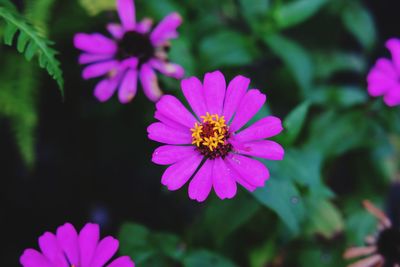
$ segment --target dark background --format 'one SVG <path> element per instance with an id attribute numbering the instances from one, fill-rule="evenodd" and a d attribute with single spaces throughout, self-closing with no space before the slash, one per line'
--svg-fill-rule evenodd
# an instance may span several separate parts
<path id="1" fill-rule="evenodd" d="M 37 163 L 33 170 L 27 170 L 20 157 L 7 119 L 0 119 L 0 173 L 1 179 L 0 192 L 1 244 L 1 266 L 19 266 L 18 259 L 24 249 L 28 247 L 37 247 L 37 238 L 45 231 L 55 231 L 56 227 L 66 222 L 71 222 L 79 228 L 86 222 L 91 221 L 101 223 L 104 233 L 115 234 L 123 221 L 136 221 L 152 228 L 180 233 L 184 226 L 191 223 L 194 215 L 200 211 L 205 205 L 186 200 L 186 188 L 177 193 L 169 192 L 161 187 L 160 180 L 164 168 L 151 163 L 151 152 L 157 145 L 146 138 L 146 128 L 152 120 L 153 107 L 140 91 L 135 99 L 129 105 L 121 105 L 114 99 L 104 104 L 99 103 L 91 94 L 95 81 L 85 81 L 80 78 L 81 67 L 75 63 L 78 53 L 72 46 L 72 35 L 55 36 L 66 80 L 64 103 L 55 87 L 55 83 L 49 79 L 39 93 L 40 118 L 37 134 Z M 375 55 L 386 55 L 383 42 L 393 36 L 400 37 L 400 2 L 395 0 L 365 1 L 375 17 L 379 35 L 379 39 Z"/>

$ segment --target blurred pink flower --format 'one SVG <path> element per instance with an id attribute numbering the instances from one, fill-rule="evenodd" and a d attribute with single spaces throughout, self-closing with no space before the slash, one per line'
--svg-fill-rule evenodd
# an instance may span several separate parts
<path id="1" fill-rule="evenodd" d="M 30 248 L 25 250 L 20 258 L 20 263 L 25 267 L 102 267 L 106 265 L 108 267 L 133 267 L 135 266 L 131 259 L 127 256 L 120 257 L 107 264 L 117 250 L 119 245 L 119 241 L 110 236 L 108 236 L 101 240 L 99 238 L 100 233 L 98 224 L 87 223 L 83 228 L 78 235 L 76 230 L 70 223 L 66 223 L 58 228 L 56 234 L 48 232 L 44 233 L 39 239 L 39 245 L 41 252 Z"/>
<path id="2" fill-rule="evenodd" d="M 392 56 L 392 60 L 387 59 L 383 58 L 378 59 L 376 63 L 369 73 L 367 78 L 368 84 L 368 91 L 370 95 L 375 97 L 379 96 L 383 96 L 385 103 L 390 107 L 400 105 L 400 39 L 391 38 L 386 42 L 386 46 L 390 51 Z"/>
<path id="3" fill-rule="evenodd" d="M 378 232 L 374 235 L 370 235 L 365 238 L 366 246 L 355 247 L 351 247 L 346 250 L 343 256 L 346 259 L 358 259 L 353 263 L 347 266 L 350 267 L 375 267 L 379 266 L 396 267 L 400 267 L 400 231 L 398 228 L 394 227 L 391 221 L 385 213 L 367 200 L 363 200 L 363 204 L 366 210 L 378 219 Z"/>
<path id="4" fill-rule="evenodd" d="M 157 81 L 155 70 L 159 71 L 165 75 L 178 79 L 182 78 L 184 74 L 184 70 L 181 66 L 169 62 L 167 58 L 167 52 L 169 44 L 169 40 L 178 37 L 176 29 L 182 23 L 182 19 L 179 14 L 173 13 L 167 16 L 152 30 L 152 20 L 145 18 L 140 22 L 136 22 L 135 15 L 135 8 L 133 0 L 116 0 L 118 13 L 122 24 L 111 23 L 106 26 L 112 37 L 112 39 L 98 33 L 87 34 L 83 33 L 77 33 L 74 38 L 74 43 L 75 47 L 83 51 L 79 58 L 79 64 L 91 64 L 84 68 L 82 75 L 84 79 L 88 79 L 98 77 L 104 77 L 96 86 L 94 93 L 98 100 L 103 102 L 108 100 L 118 89 L 118 98 L 121 103 L 129 103 L 137 93 L 137 80 L 140 79 L 145 94 L 151 101 L 157 101 L 162 94 Z"/>
<path id="5" fill-rule="evenodd" d="M 166 144 L 154 150 L 152 161 L 157 164 L 164 165 L 172 165 L 167 168 L 162 177 L 162 183 L 170 190 L 176 190 L 180 188 L 192 177 L 189 186 L 189 197 L 200 202 L 205 200 L 213 187 L 219 199 L 231 198 L 235 196 L 238 183 L 250 191 L 254 191 L 258 187 L 262 187 L 269 176 L 269 172 L 264 164 L 247 156 L 276 160 L 281 160 L 284 155 L 284 150 L 278 143 L 265 139 L 279 134 L 283 130 L 280 118 L 269 116 L 259 120 L 245 129 L 241 130 L 266 102 L 266 96 L 256 89 L 247 90 L 250 83 L 249 79 L 240 75 L 235 77 L 229 84 L 227 88 L 224 76 L 219 70 L 205 75 L 203 84 L 195 76 L 182 80 L 181 85 L 183 93 L 195 115 L 188 111 L 178 99 L 170 95 L 164 95 L 156 105 L 155 118 L 161 121 L 151 124 L 148 128 L 148 135 L 150 139 Z"/>

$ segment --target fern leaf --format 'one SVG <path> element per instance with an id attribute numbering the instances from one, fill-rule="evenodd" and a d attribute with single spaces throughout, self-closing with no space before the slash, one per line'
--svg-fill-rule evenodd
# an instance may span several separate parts
<path id="1" fill-rule="evenodd" d="M 51 42 L 41 36 L 31 24 L 13 8 L 9 8 L 9 4 L 5 5 L 5 3 L 9 1 L 1 0 L 0 3 L 0 16 L 6 21 L 6 27 L 4 33 L 4 43 L 11 46 L 18 31 L 17 44 L 17 49 L 20 53 L 24 53 L 26 59 L 30 61 L 34 55 L 38 54 L 39 63 L 40 67 L 44 68 L 56 81 L 60 89 L 62 96 L 63 94 L 63 82 L 62 71 L 60 67 L 60 63 L 55 56 L 57 53 L 54 49 L 50 47 Z"/>
<path id="2" fill-rule="evenodd" d="M 3 65 L 0 70 L 0 78 L 1 82 L 0 89 L 0 118 L 4 117 L 10 122 L 11 130 L 13 131 L 16 144 L 19 149 L 21 157 L 30 170 L 34 165 L 35 161 L 36 130 L 38 121 L 38 113 L 36 99 L 38 84 L 38 80 L 35 74 L 38 69 L 35 65 L 30 64 L 22 59 L 17 53 L 12 52 L 2 56 Z"/>

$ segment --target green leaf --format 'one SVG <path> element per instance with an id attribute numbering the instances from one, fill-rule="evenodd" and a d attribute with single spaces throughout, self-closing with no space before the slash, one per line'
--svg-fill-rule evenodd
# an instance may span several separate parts
<path id="1" fill-rule="evenodd" d="M 181 36 L 181 37 L 177 39 L 172 41 L 171 49 L 169 53 L 169 57 L 172 63 L 173 62 L 182 65 L 183 68 L 184 66 L 185 71 L 185 75 L 188 76 L 195 75 L 195 65 L 196 67 L 195 61 L 193 57 L 193 55 L 190 49 L 191 45 L 189 42 L 189 39 L 184 36 Z"/>
<path id="2" fill-rule="evenodd" d="M 313 52 L 313 56 L 315 64 L 315 76 L 321 80 L 325 80 L 329 78 L 335 74 L 339 72 L 352 72 L 360 74 L 363 74 L 366 69 L 367 64 L 365 58 L 360 54 L 350 52 L 330 51 Z"/>
<path id="3" fill-rule="evenodd" d="M 104 11 L 113 10 L 115 10 L 116 2 L 115 0 L 79 0 L 80 5 L 83 7 L 90 16 L 94 16 Z"/>
<path id="4" fill-rule="evenodd" d="M 239 1 L 241 9 L 247 21 L 256 25 L 256 23 L 261 22 L 265 19 L 269 10 L 271 5 L 270 0 L 241 0 Z"/>
<path id="5" fill-rule="evenodd" d="M 305 233 L 310 234 L 319 234 L 327 238 L 332 238 L 336 234 L 343 230 L 344 224 L 342 216 L 337 208 L 328 201 L 323 199 L 311 198 L 307 203 L 307 208 L 308 214 L 307 216 L 308 220 L 305 224 Z"/>
<path id="6" fill-rule="evenodd" d="M 322 86 L 315 89 L 311 97 L 311 102 L 325 107 L 328 106 L 332 106 L 336 107 L 347 108 L 352 106 L 366 103 L 368 101 L 368 97 L 367 93 L 365 89 L 352 86 L 336 86 L 333 85 L 329 86 Z"/>
<path id="7" fill-rule="evenodd" d="M 283 122 L 284 132 L 280 140 L 284 140 L 284 143 L 289 146 L 295 142 L 302 129 L 305 122 L 310 105 L 310 104 L 307 100 L 299 105 L 293 110 L 290 112 Z"/>
<path id="8" fill-rule="evenodd" d="M 161 1 L 157 0 L 145 0 L 147 1 L 143 1 L 145 5 L 147 13 L 147 14 L 151 14 L 151 17 L 156 19 L 160 21 L 168 14 L 173 12 L 177 12 L 184 17 L 185 17 L 185 12 L 186 10 L 183 3 L 179 4 L 176 3 L 172 0 L 165 0 Z"/>
<path id="9" fill-rule="evenodd" d="M 2 4 L 5 0 L 0 1 L 0 15 L 6 22 L 6 29 L 4 33 L 4 42 L 9 45 L 11 45 L 12 41 L 15 36 L 17 31 L 19 32 L 17 43 L 18 52 L 25 52 L 25 57 L 28 59 L 32 57 L 33 49 L 36 48 L 35 54 L 37 52 L 40 67 L 45 68 L 50 75 L 57 81 L 62 94 L 63 94 L 63 83 L 62 72 L 59 61 L 55 57 L 57 52 L 49 46 L 50 41 L 40 36 L 24 17 L 19 14 L 14 10 L 9 8 Z"/>
<path id="10" fill-rule="evenodd" d="M 352 211 L 346 220 L 346 237 L 347 235 L 349 245 L 356 246 L 362 246 L 365 242 L 365 236 L 372 235 L 376 232 L 378 223 L 375 217 L 373 216 L 365 210 L 361 208 L 361 204 L 357 206 L 358 209 Z"/>
<path id="11" fill-rule="evenodd" d="M 251 63 L 257 54 L 257 50 L 252 40 L 238 32 L 232 31 L 224 31 L 212 34 L 211 34 L 202 41 L 199 48 L 200 56 L 204 61 L 204 65 L 209 69 L 225 66 L 239 66 Z"/>
<path id="12" fill-rule="evenodd" d="M 268 264 L 272 262 L 274 258 L 277 254 L 277 246 L 275 242 L 275 239 L 269 238 L 263 245 L 254 249 L 250 252 L 250 266 L 255 267 L 262 267 L 269 266 Z"/>
<path id="13" fill-rule="evenodd" d="M 371 144 L 371 123 L 366 117 L 364 113 L 355 111 L 354 112 L 340 113 L 336 113 L 332 111 L 329 111 L 314 119 L 310 129 L 310 134 L 309 141 L 307 145 L 310 149 L 320 153 L 326 157 L 333 156 L 337 156 L 349 150 L 366 145 Z"/>
<path id="14" fill-rule="evenodd" d="M 304 96 L 308 95 L 308 93 L 312 85 L 313 77 L 313 67 L 311 58 L 307 51 L 294 41 L 280 35 L 276 34 L 274 35 L 270 35 L 263 38 L 264 42 L 268 45 L 272 52 L 278 56 L 292 73 L 296 81 L 302 90 Z"/>
<path id="15" fill-rule="evenodd" d="M 260 204 L 247 194 L 242 194 L 229 201 L 220 201 L 219 199 L 212 202 L 206 208 L 203 219 L 200 225 L 201 232 L 208 232 L 216 243 L 220 244 L 232 233 L 239 228 L 254 216 L 256 212 L 260 209 Z M 219 219 L 224 217 L 224 220 Z"/>
<path id="16" fill-rule="evenodd" d="M 300 229 L 300 224 L 303 218 L 305 210 L 304 209 L 304 205 L 300 193 L 295 186 L 293 182 L 286 178 L 282 176 L 276 175 L 271 175 L 271 179 L 267 181 L 266 185 L 263 187 L 258 189 L 254 192 L 252 194 L 260 203 L 276 212 L 282 221 L 295 235 L 299 233 Z"/>
<path id="17" fill-rule="evenodd" d="M 356 1 L 349 1 L 347 6 L 342 13 L 342 19 L 344 24 L 347 29 L 358 41 L 362 45 L 367 49 L 371 49 L 374 45 L 377 38 L 377 35 L 374 21 L 370 12 L 362 5 Z"/>
<path id="18" fill-rule="evenodd" d="M 181 249 L 180 240 L 177 236 L 167 233 L 157 233 L 151 232 L 145 227 L 141 225 L 130 223 L 126 223 L 120 228 L 119 237 L 121 253 L 128 255 L 138 264 L 142 266 L 158 266 L 153 264 L 153 258 L 178 259 L 182 257 L 183 250 Z"/>
<path id="19" fill-rule="evenodd" d="M 336 244 L 330 246 L 325 248 L 319 244 L 316 244 L 312 247 L 302 247 L 300 251 L 300 257 L 299 262 L 300 260 L 299 266 L 319 266 L 330 267 L 347 266 L 348 262 L 345 262 L 342 256 L 344 249 Z"/>
<path id="20" fill-rule="evenodd" d="M 321 183 L 321 178 L 322 158 L 321 154 L 316 151 L 305 148 L 299 149 L 292 149 L 294 148 L 285 150 L 285 156 L 283 160 L 280 164 L 279 173 L 285 175 L 297 183 L 303 186 L 308 187 L 312 190 L 318 190 Z"/>
<path id="21" fill-rule="evenodd" d="M 183 260 L 183 266 L 186 267 L 237 267 L 234 263 L 220 255 L 204 250 L 198 250 L 196 251 L 190 252 Z"/>
<path id="22" fill-rule="evenodd" d="M 274 14 L 274 18 L 277 24 L 281 28 L 285 28 L 293 26 L 305 21 L 318 12 L 329 0 L 296 0 L 298 1 L 293 1 L 279 7 L 275 10 Z"/>

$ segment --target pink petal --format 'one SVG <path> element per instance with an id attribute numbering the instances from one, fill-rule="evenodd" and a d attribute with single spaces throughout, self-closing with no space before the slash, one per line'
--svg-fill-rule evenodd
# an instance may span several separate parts
<path id="1" fill-rule="evenodd" d="M 109 60 L 111 61 L 108 61 L 97 63 L 90 65 L 85 68 L 84 69 L 82 75 L 84 79 L 88 79 L 96 77 L 102 76 L 113 71 L 116 71 L 119 65 L 118 61 L 113 60 Z"/>
<path id="2" fill-rule="evenodd" d="M 239 143 L 234 145 L 234 148 L 238 153 L 256 157 L 263 158 L 271 160 L 282 160 L 284 156 L 284 150 L 282 146 L 277 143 L 273 141 L 267 140 L 262 140 L 260 141 L 255 141 L 243 143 Z"/>
<path id="3" fill-rule="evenodd" d="M 49 262 L 42 254 L 37 251 L 33 249 L 26 249 L 20 258 L 20 262 L 23 267 L 54 267 L 54 265 Z"/>
<path id="4" fill-rule="evenodd" d="M 137 68 L 139 62 L 138 58 L 133 57 L 129 57 L 129 58 L 122 60 L 120 63 L 122 69 L 130 68 L 135 69 Z"/>
<path id="5" fill-rule="evenodd" d="M 135 26 L 135 20 L 136 22 L 135 13 L 135 8 L 134 1 L 132 0 L 117 0 L 117 8 L 118 12 L 122 25 L 126 31 L 134 30 Z"/>
<path id="6" fill-rule="evenodd" d="M 375 97 L 384 95 L 394 87 L 397 85 L 393 83 L 388 83 L 385 81 L 381 81 L 383 82 L 378 82 L 368 83 L 368 92 L 371 96 Z"/>
<path id="7" fill-rule="evenodd" d="M 396 106 L 400 104 L 400 85 L 397 86 L 387 92 L 384 97 L 384 101 L 387 105 L 391 107 Z"/>
<path id="8" fill-rule="evenodd" d="M 168 144 L 191 144 L 192 140 L 192 138 L 189 129 L 185 132 L 177 130 L 162 123 L 153 123 L 147 128 L 148 134 L 149 139 L 163 143 Z"/>
<path id="9" fill-rule="evenodd" d="M 91 267 L 103 267 L 111 258 L 117 251 L 119 244 L 118 240 L 110 236 L 108 236 L 101 240 L 95 250 L 91 264 Z"/>
<path id="10" fill-rule="evenodd" d="M 350 265 L 347 266 L 349 267 L 371 267 L 375 266 L 385 260 L 383 258 L 381 255 L 377 254 L 378 255 L 373 255 L 369 257 L 362 259 Z"/>
<path id="11" fill-rule="evenodd" d="M 137 89 L 137 71 L 133 69 L 129 69 L 122 80 L 118 93 L 119 101 L 123 104 L 129 103 L 134 97 L 136 95 Z"/>
<path id="12" fill-rule="evenodd" d="M 374 69 L 368 74 L 367 78 L 368 82 L 368 91 L 370 95 L 376 97 L 376 96 L 380 96 L 384 94 L 392 88 L 396 86 L 398 84 L 397 79 L 395 79 L 380 72 L 376 71 L 376 69 Z"/>
<path id="13" fill-rule="evenodd" d="M 247 157 L 235 154 L 236 155 L 232 154 L 225 158 L 225 159 L 229 166 L 233 168 L 247 183 L 252 185 L 258 187 L 264 186 L 265 182 L 269 177 L 269 172 L 265 165 L 258 161 Z"/>
<path id="14" fill-rule="evenodd" d="M 225 116 L 225 120 L 228 122 L 230 121 L 237 108 L 239 104 L 246 92 L 250 83 L 250 79 L 240 75 L 238 75 L 229 83 L 226 94 L 223 111 L 223 116 Z"/>
<path id="15" fill-rule="evenodd" d="M 236 173 L 236 176 L 234 176 L 237 183 L 244 187 L 246 189 L 251 192 L 255 191 L 257 188 L 257 187 L 249 183 L 243 178 L 239 175 L 238 175 L 236 171 L 232 170 L 233 173 Z"/>
<path id="16" fill-rule="evenodd" d="M 190 157 L 186 158 L 168 167 L 162 176 L 161 183 L 166 186 L 169 190 L 173 191 L 178 189 L 182 187 L 190 178 L 196 170 L 200 163 L 203 157 L 200 153 L 195 153 Z"/>
<path id="17" fill-rule="evenodd" d="M 234 140 L 244 142 L 263 139 L 271 137 L 276 135 L 280 133 L 283 129 L 281 121 L 279 118 L 273 116 L 269 116 L 259 120 L 247 128 L 238 133 L 234 136 Z"/>
<path id="18" fill-rule="evenodd" d="M 230 129 L 233 133 L 241 128 L 256 114 L 266 101 L 266 96 L 256 89 L 251 89 L 253 90 L 249 90 L 241 101 L 232 122 L 230 126 Z"/>
<path id="19" fill-rule="evenodd" d="M 156 59 L 152 60 L 150 62 L 151 66 L 162 73 L 167 76 L 172 77 L 176 79 L 181 79 L 184 75 L 184 70 L 180 65 L 168 62 L 166 62 Z"/>
<path id="20" fill-rule="evenodd" d="M 108 24 L 107 25 L 107 29 L 114 38 L 118 40 L 123 38 L 122 37 L 124 36 L 125 32 L 124 28 L 119 24 L 114 23 L 110 23 Z"/>
<path id="21" fill-rule="evenodd" d="M 188 191 L 190 199 L 195 200 L 199 202 L 203 202 L 208 196 L 212 188 L 213 181 L 212 180 L 212 173 L 214 162 L 214 160 L 206 160 L 204 164 L 203 165 L 190 182 Z"/>
<path id="22" fill-rule="evenodd" d="M 151 41 L 154 45 L 158 46 L 163 44 L 170 39 L 177 38 L 178 34 L 176 30 L 178 26 L 179 27 L 182 22 L 182 17 L 177 13 L 171 13 L 162 20 L 155 28 L 152 32 L 150 36 Z"/>
<path id="23" fill-rule="evenodd" d="M 172 119 L 171 119 L 159 111 L 156 110 L 154 117 L 155 118 L 159 120 L 161 122 L 168 126 L 177 129 L 175 130 L 183 131 L 187 131 L 188 129 L 189 128 L 180 123 Z"/>
<path id="24" fill-rule="evenodd" d="M 379 58 L 374 66 L 374 69 L 379 72 L 383 74 L 389 78 L 396 79 L 399 75 L 398 71 L 397 71 L 395 66 L 393 62 L 385 58 Z"/>
<path id="25" fill-rule="evenodd" d="M 136 28 L 135 30 L 140 33 L 148 33 L 150 30 L 152 26 L 153 22 L 153 20 L 149 18 L 144 18 L 141 22 L 137 23 Z"/>
<path id="26" fill-rule="evenodd" d="M 206 73 L 204 80 L 204 84 L 203 84 L 205 100 L 207 105 L 207 111 L 211 114 L 216 114 L 221 115 L 224 101 L 226 88 L 226 84 L 225 79 L 223 75 L 220 71 L 215 71 L 210 73 Z"/>
<path id="27" fill-rule="evenodd" d="M 214 164 L 213 168 L 212 175 L 213 186 L 217 196 L 221 199 L 225 199 L 226 198 L 230 199 L 236 195 L 237 189 L 236 183 L 232 175 L 232 174 L 226 165 L 223 159 L 219 157 L 214 160 Z"/>
<path id="28" fill-rule="evenodd" d="M 173 164 L 185 158 L 191 157 L 194 153 L 198 153 L 193 146 L 181 146 L 167 145 L 163 145 L 165 146 L 158 147 L 154 152 L 152 156 L 152 161 L 157 164 L 164 165 L 168 165 Z"/>
<path id="29" fill-rule="evenodd" d="M 183 93 L 189 104 L 193 110 L 196 114 L 199 119 L 200 117 L 201 116 L 206 115 L 207 110 L 205 100 L 203 93 L 203 87 L 200 80 L 195 77 L 191 77 L 186 79 L 182 80 L 181 85 Z"/>
<path id="30" fill-rule="evenodd" d="M 116 90 L 118 86 L 120 80 L 120 76 L 119 75 L 117 76 L 112 78 L 106 79 L 101 80 L 96 86 L 94 92 L 95 97 L 101 102 L 105 102 L 105 101 L 109 100 Z"/>
<path id="31" fill-rule="evenodd" d="M 107 267 L 135 267 L 135 265 L 131 259 L 127 256 L 124 256 L 120 257 L 111 262 Z"/>
<path id="32" fill-rule="evenodd" d="M 70 264 L 73 265 L 78 266 L 80 265 L 79 258 L 79 250 L 78 235 L 75 229 L 70 223 L 67 223 L 62 226 L 58 227 L 56 235 L 59 244 L 62 249 L 66 255 Z"/>
<path id="33" fill-rule="evenodd" d="M 55 235 L 49 232 L 44 233 L 39 239 L 39 245 L 41 250 L 43 254 L 54 266 L 61 267 L 69 267 L 69 265 L 58 243 L 57 239 Z"/>
<path id="34" fill-rule="evenodd" d="M 85 64 L 92 63 L 100 61 L 108 60 L 112 59 L 113 56 L 109 54 L 88 54 L 84 53 L 79 56 L 79 64 Z"/>
<path id="35" fill-rule="evenodd" d="M 400 40 L 395 38 L 391 38 L 386 42 L 386 46 L 390 51 L 392 55 L 392 59 L 397 71 L 397 73 L 400 73 Z"/>
<path id="36" fill-rule="evenodd" d="M 197 121 L 195 118 L 184 106 L 176 97 L 169 95 L 165 95 L 157 102 L 156 107 L 157 111 L 161 113 L 167 117 L 167 118 L 183 125 L 190 129 L 194 126 Z"/>
<path id="37" fill-rule="evenodd" d="M 143 88 L 145 94 L 150 100 L 154 102 L 158 101 L 161 96 L 162 96 L 162 92 L 159 87 L 156 75 L 152 68 L 147 64 L 145 64 L 141 67 L 140 72 L 140 78 Z"/>
<path id="38" fill-rule="evenodd" d="M 99 225 L 90 223 L 87 223 L 82 229 L 79 234 L 78 240 L 79 244 L 80 252 L 80 263 L 81 263 L 80 267 L 90 267 L 91 262 L 97 246 L 99 239 L 100 234 Z"/>
<path id="39" fill-rule="evenodd" d="M 117 50 L 117 46 L 115 42 L 112 40 L 106 37 L 101 34 L 96 33 L 92 34 L 78 33 L 74 35 L 74 46 L 77 48 L 89 53 L 100 54 L 115 54 Z"/>

